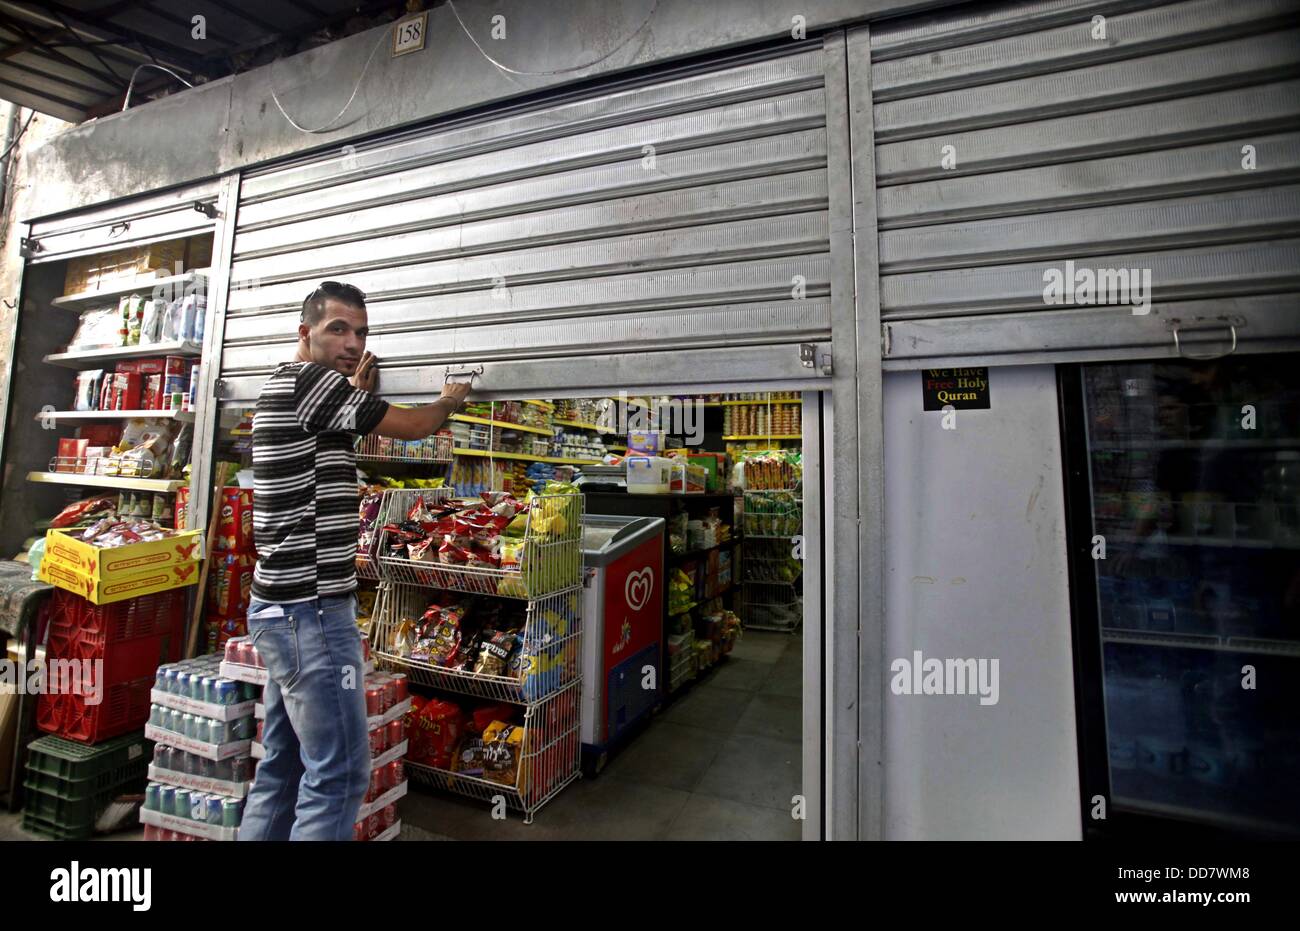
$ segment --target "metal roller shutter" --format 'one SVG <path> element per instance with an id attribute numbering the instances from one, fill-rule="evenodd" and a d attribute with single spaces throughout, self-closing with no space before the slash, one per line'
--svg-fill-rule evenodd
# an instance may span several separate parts
<path id="1" fill-rule="evenodd" d="M 799 44 L 793 52 L 754 54 L 498 112 L 246 174 L 241 183 L 221 365 L 221 396 L 227 403 L 251 400 L 276 362 L 292 356 L 302 298 L 323 278 L 353 282 L 369 295 L 370 349 L 384 361 L 384 394 L 415 397 L 439 389 L 445 366 L 485 365 L 483 386 L 499 393 L 628 386 L 684 379 L 697 383 L 824 377 L 800 359 L 800 344 L 828 345 L 831 326 L 824 55 L 820 41 Z"/>
<path id="2" fill-rule="evenodd" d="M 886 368 L 905 369 L 959 362 L 988 364 L 1174 355 L 1176 327 L 1186 353 L 1226 352 L 1235 336 L 1238 353 L 1300 346 L 1300 20 L 1294 0 L 1127 2 L 1053 0 L 1028 4 L 977 5 L 883 25 L 871 33 L 871 75 L 875 126 L 881 305 Z M 1053 269 L 1065 276 L 1068 261 L 1088 270 L 1149 270 L 1153 300 L 1145 316 L 1117 303 L 1102 307 L 1087 293 L 1057 305 L 1044 297 Z"/>
<path id="3" fill-rule="evenodd" d="M 218 199 L 219 183 L 215 180 L 70 214 L 31 221 L 27 244 L 30 264 L 60 261 L 79 256 L 212 232 L 215 223 L 208 215 L 194 207 L 197 202 L 211 213 Z"/>

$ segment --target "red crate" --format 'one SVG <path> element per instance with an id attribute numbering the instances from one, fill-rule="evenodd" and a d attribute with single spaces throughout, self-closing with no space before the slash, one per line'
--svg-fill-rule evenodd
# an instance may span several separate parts
<path id="1" fill-rule="evenodd" d="M 70 592 L 55 592 L 46 652 L 47 689 L 37 701 L 37 725 L 40 729 L 70 739 L 92 743 L 144 727 L 149 715 L 150 693 L 158 666 L 181 658 L 185 625 L 184 592 L 170 591 L 101 606 L 94 605 Z M 103 699 L 99 704 L 88 704 L 85 683 L 78 677 L 69 682 L 56 682 L 54 661 L 103 662 L 92 683 Z"/>
<path id="2" fill-rule="evenodd" d="M 147 677 L 105 686 L 102 703 L 95 705 L 88 704 L 83 696 L 64 694 L 41 694 L 37 706 L 37 725 L 39 729 L 69 739 L 91 744 L 143 728 L 149 717 L 151 689 L 156 678 L 152 674 Z"/>
<path id="3" fill-rule="evenodd" d="M 140 596 L 105 605 L 96 605 L 70 591 L 56 590 L 53 595 L 54 611 L 51 623 L 51 637 L 57 633 L 70 638 L 75 631 L 103 636 L 103 643 L 115 643 L 172 631 L 178 622 L 183 624 L 186 599 L 186 589 L 173 589 L 153 594 Z"/>
<path id="4" fill-rule="evenodd" d="M 77 631 L 70 635 L 51 631 L 46 650 L 47 666 L 51 660 L 103 661 L 103 678 L 106 686 L 154 675 L 159 665 L 180 659 L 184 626 L 177 624 L 169 631 L 155 636 L 140 638 L 120 643 L 108 643 L 102 634 Z"/>

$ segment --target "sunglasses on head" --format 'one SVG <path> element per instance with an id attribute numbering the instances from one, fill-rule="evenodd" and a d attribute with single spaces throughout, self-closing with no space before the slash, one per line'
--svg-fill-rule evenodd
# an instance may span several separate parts
<path id="1" fill-rule="evenodd" d="M 333 297 L 364 306 L 366 298 L 364 292 L 352 285 L 336 281 L 322 281 L 319 286 L 310 293 L 304 301 L 304 305 L 319 296 Z"/>

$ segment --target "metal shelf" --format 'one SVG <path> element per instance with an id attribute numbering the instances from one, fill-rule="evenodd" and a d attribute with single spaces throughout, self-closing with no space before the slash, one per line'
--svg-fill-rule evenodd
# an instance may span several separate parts
<path id="1" fill-rule="evenodd" d="M 39 483 L 71 485 L 75 486 L 123 489 L 169 493 L 187 485 L 186 481 L 91 475 L 76 473 L 48 472 L 33 471 L 27 474 L 28 481 Z"/>
<path id="2" fill-rule="evenodd" d="M 202 349 L 200 344 L 189 341 L 170 341 L 129 346 L 89 350 L 76 350 L 45 355 L 43 361 L 50 364 L 73 369 L 82 369 L 93 368 L 102 363 L 139 358 L 169 355 L 192 357 L 200 357 Z"/>
<path id="3" fill-rule="evenodd" d="M 690 550 L 679 554 L 670 551 L 669 556 L 669 562 L 688 560 L 694 558 L 700 558 L 715 549 L 719 549 L 733 546 L 739 542 L 738 538 L 734 537 L 730 539 L 706 548 L 694 550 Z"/>
<path id="4" fill-rule="evenodd" d="M 622 435 L 617 431 L 608 429 L 593 423 L 557 419 L 553 421 L 556 426 L 563 426 L 581 429 L 586 429 L 609 435 Z"/>
<path id="5" fill-rule="evenodd" d="M 80 292 L 51 299 L 52 306 L 77 312 L 99 305 L 110 303 L 121 296 L 161 287 L 170 288 L 192 284 L 201 279 L 206 279 L 211 269 L 205 268 L 188 271 L 182 274 L 163 277 L 139 277 L 128 283 L 119 284 L 109 288 Z"/>
<path id="6" fill-rule="evenodd" d="M 1300 448 L 1300 440 L 1292 439 L 1239 439 L 1217 438 L 1195 439 L 1174 439 L 1156 440 L 1136 438 L 1132 440 L 1098 442 L 1091 445 L 1092 451 L 1121 452 L 1136 449 L 1174 450 L 1179 449 L 1295 449 Z"/>
<path id="7" fill-rule="evenodd" d="M 177 410 L 112 410 L 108 411 L 39 411 L 34 418 L 39 421 L 56 422 L 94 421 L 132 419 L 168 419 L 182 422 L 193 423 L 195 419 L 194 412 Z"/>
<path id="8" fill-rule="evenodd" d="M 1191 546 L 1223 548 L 1272 549 L 1300 549 L 1300 541 L 1287 541 L 1264 539 L 1216 537 L 1176 536 L 1165 535 L 1160 537 L 1149 536 L 1143 537 L 1133 534 L 1102 534 L 1109 540 L 1120 543 L 1133 544 Z"/>
<path id="9" fill-rule="evenodd" d="M 536 427 L 488 419 L 470 415 L 454 414 L 449 417 L 449 420 L 484 425 L 510 430 L 515 430 L 534 433 L 549 437 L 553 435 L 553 431 Z"/>
<path id="10" fill-rule="evenodd" d="M 766 440 L 791 440 L 802 439 L 802 434 L 765 434 L 761 435 L 725 435 L 721 438 L 725 441 Z"/>
<path id="11" fill-rule="evenodd" d="M 802 404 L 802 400 L 798 399 L 775 399 L 771 400 L 751 400 L 729 401 L 715 402 L 722 406 L 762 405 L 760 406 L 773 405 L 789 405 Z"/>
<path id="12" fill-rule="evenodd" d="M 600 464 L 600 460 L 594 459 L 582 459 L 558 457 L 508 452 L 471 449 L 457 447 L 452 450 L 455 455 L 487 457 L 502 459 L 512 459 L 526 461 L 537 461 L 555 464 L 596 465 Z"/>
<path id="13" fill-rule="evenodd" d="M 1103 642 L 1209 650 L 1220 652 L 1249 652 L 1300 657 L 1300 641 L 1281 640 L 1265 638 L 1221 637 L 1217 635 L 1121 629 L 1102 627 Z"/>

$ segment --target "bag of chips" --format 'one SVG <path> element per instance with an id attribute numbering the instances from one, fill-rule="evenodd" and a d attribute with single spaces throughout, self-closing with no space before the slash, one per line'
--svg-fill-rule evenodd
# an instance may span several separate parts
<path id="1" fill-rule="evenodd" d="M 517 781 L 519 765 L 522 758 L 525 729 L 520 726 L 508 724 L 501 721 L 494 721 L 484 730 L 482 742 L 483 778 L 504 785 L 514 785 Z"/>
<path id="2" fill-rule="evenodd" d="M 518 637 L 515 631 L 484 630 L 481 639 L 481 646 L 474 672 L 479 675 L 504 676 L 508 668 L 510 657 L 516 647 Z"/>

